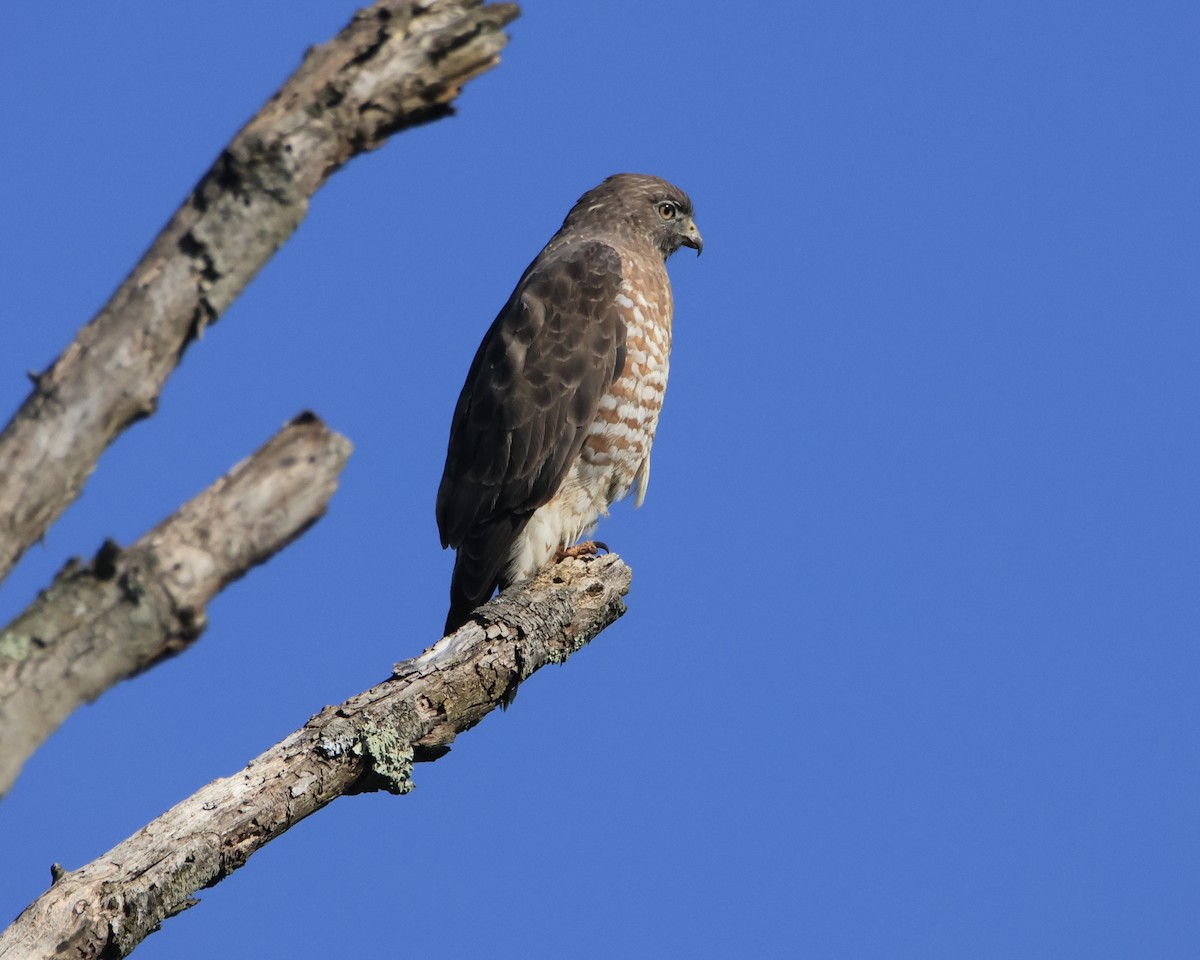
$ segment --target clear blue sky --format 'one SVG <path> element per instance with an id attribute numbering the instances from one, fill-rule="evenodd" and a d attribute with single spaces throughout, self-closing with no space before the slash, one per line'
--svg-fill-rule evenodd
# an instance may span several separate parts
<path id="1" fill-rule="evenodd" d="M 418 767 L 414 794 L 341 799 L 273 844 L 136 951 L 143 960 L 338 954 L 463 957 L 1190 958 L 1200 953 L 1200 601 L 1200 388 L 1200 8 L 1184 2 L 573 3 L 528 1 L 500 67 L 466 88 L 457 117 L 406 134 L 340 172 L 317 197 L 301 230 L 183 362 L 152 419 L 133 428 L 106 454 L 85 493 L 0 592 L 0 620 L 16 614 L 70 554 L 90 555 L 108 535 L 127 544 L 243 457 L 298 411 L 311 407 L 357 446 L 329 515 L 290 550 L 223 593 L 196 648 L 79 711 L 31 762 L 0 810 L 0 917 L 8 919 L 47 886 L 51 861 L 79 867 L 212 778 L 233 772 L 322 707 L 368 687 L 438 636 L 452 557 L 440 550 L 432 511 L 451 411 L 475 346 L 517 278 L 579 194 L 616 170 L 659 173 L 691 192 L 707 248 L 671 260 L 677 307 L 672 376 L 645 507 L 620 506 L 601 533 L 635 570 L 628 616 L 564 667 L 536 675 L 507 714 L 491 716 L 439 762 Z M 102 303 L 224 144 L 301 59 L 348 20 L 355 2 L 212 2 L 203 8 L 132 0 L 119 6 L 8 4 L 0 15 L 0 75 L 7 95 L 0 168 L 0 403 L 5 419 L 27 394 L 26 370 L 44 368 Z"/>

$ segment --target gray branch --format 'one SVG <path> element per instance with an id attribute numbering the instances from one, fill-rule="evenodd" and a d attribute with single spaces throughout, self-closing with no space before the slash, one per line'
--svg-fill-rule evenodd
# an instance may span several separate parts
<path id="1" fill-rule="evenodd" d="M 589 560 L 568 560 L 549 567 L 533 580 L 515 586 L 475 613 L 472 621 L 416 658 L 397 665 L 391 678 L 336 707 L 328 707 L 236 774 L 211 783 L 90 864 L 70 872 L 55 869 L 53 885 L 0 935 L 0 960 L 30 957 L 123 958 L 163 920 L 197 903 L 192 894 L 223 879 L 269 841 L 340 795 L 382 790 L 401 795 L 411 789 L 412 763 L 439 758 L 459 733 L 473 726 L 498 705 L 509 703 L 519 683 L 544 665 L 563 661 L 623 613 L 631 572 L 614 554 Z"/>
<path id="2" fill-rule="evenodd" d="M 507 39 L 501 28 L 519 14 L 515 3 L 482 4 L 482 0 L 382 0 L 359 12 L 337 38 L 310 50 L 295 73 L 229 144 L 109 301 L 48 370 L 36 376 L 34 390 L 0 437 L 0 582 L 80 492 L 105 448 L 130 424 L 153 413 L 164 384 L 190 343 L 217 319 L 304 218 L 310 198 L 327 178 L 355 155 L 379 147 L 392 133 L 448 115 L 462 85 L 494 66 Z"/>
<path id="3" fill-rule="evenodd" d="M 225 586 L 293 541 L 324 514 L 350 453 L 350 443 L 310 414 L 301 414 L 252 456 L 125 550 L 107 542 L 89 565 L 71 561 L 29 608 L 0 633 L 0 797 L 8 791 L 26 760 L 72 711 L 114 685 L 187 648 L 205 628 L 205 605 Z"/>

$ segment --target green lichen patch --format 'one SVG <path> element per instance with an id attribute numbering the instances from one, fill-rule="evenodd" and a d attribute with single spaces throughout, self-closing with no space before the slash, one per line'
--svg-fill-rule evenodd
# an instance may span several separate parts
<path id="1" fill-rule="evenodd" d="M 0 634 L 0 657 L 16 660 L 23 660 L 27 658 L 33 645 L 32 639 L 29 635 L 10 630 Z"/>

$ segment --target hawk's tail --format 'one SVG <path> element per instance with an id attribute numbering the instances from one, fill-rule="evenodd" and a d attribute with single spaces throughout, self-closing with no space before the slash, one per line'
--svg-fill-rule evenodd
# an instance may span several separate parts
<path id="1" fill-rule="evenodd" d="M 450 606 L 445 625 L 445 635 L 452 633 L 469 620 L 475 609 L 487 601 L 497 587 L 505 583 L 506 566 L 520 530 L 526 525 L 527 517 L 509 516 L 496 519 L 477 532 L 472 533 L 458 546 L 450 590 Z"/>

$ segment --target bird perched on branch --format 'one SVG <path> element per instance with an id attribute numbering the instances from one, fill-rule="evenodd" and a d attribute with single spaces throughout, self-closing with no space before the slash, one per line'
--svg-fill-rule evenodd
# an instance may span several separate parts
<path id="1" fill-rule="evenodd" d="M 477 350 L 453 415 L 445 467 L 435 509 L 443 546 L 457 550 L 446 633 L 456 630 L 495 590 L 532 575 L 553 558 L 595 551 L 595 543 L 574 544 L 592 530 L 611 505 L 636 487 L 636 505 L 642 505 L 649 477 L 649 459 L 666 385 L 672 332 L 673 299 L 664 261 L 682 245 L 701 252 L 703 244 L 687 194 L 664 180 L 648 175 L 616 174 L 580 197 L 561 227 L 526 270 Z"/>

